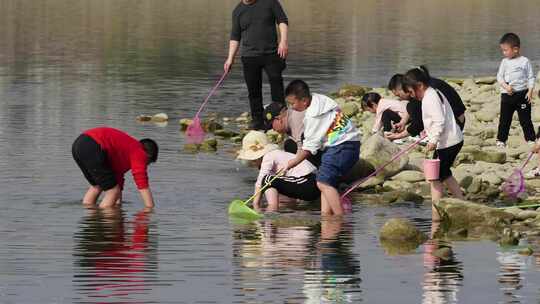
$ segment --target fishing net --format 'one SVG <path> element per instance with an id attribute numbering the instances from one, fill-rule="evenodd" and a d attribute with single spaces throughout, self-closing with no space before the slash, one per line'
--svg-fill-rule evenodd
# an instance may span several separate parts
<path id="1" fill-rule="evenodd" d="M 233 200 L 230 204 L 228 210 L 228 212 L 230 216 L 242 218 L 250 220 L 255 220 L 259 219 L 263 216 L 262 215 L 248 206 L 247 205 L 244 201 L 240 200 L 236 199 L 238 200 Z"/>
<path id="2" fill-rule="evenodd" d="M 193 120 L 193 122 L 187 127 L 186 132 L 186 139 L 187 143 L 192 144 L 201 144 L 204 140 L 206 134 L 201 124 L 200 120 L 198 116 L 196 116 Z"/>
<path id="3" fill-rule="evenodd" d="M 502 186 L 502 190 L 509 196 L 514 198 L 518 196 L 525 191 L 525 187 L 524 178 L 522 171 L 523 170 L 516 169 L 506 180 L 503 184 Z"/>

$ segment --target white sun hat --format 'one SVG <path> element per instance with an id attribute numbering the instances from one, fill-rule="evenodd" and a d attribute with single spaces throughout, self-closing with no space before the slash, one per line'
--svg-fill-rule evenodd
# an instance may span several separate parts
<path id="1" fill-rule="evenodd" d="M 262 157 L 267 153 L 278 149 L 278 145 L 270 143 L 265 133 L 258 131 L 249 131 L 245 136 L 242 141 L 242 147 L 237 158 L 245 160 L 254 160 L 258 159 Z"/>

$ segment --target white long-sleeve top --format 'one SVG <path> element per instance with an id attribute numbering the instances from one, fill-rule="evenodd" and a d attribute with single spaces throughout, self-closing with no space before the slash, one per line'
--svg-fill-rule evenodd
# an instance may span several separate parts
<path id="1" fill-rule="evenodd" d="M 264 176 L 271 174 L 277 174 L 280 166 L 282 167 L 287 165 L 289 160 L 294 159 L 296 155 L 285 151 L 279 150 L 276 150 L 269 152 L 264 155 L 255 186 L 259 187 L 263 186 L 262 183 Z M 312 163 L 307 160 L 304 160 L 298 165 L 294 167 L 287 171 L 284 176 L 297 177 L 302 177 L 307 175 L 316 171 L 317 169 Z"/>
<path id="2" fill-rule="evenodd" d="M 312 98 L 310 106 L 306 109 L 304 119 L 304 140 L 302 144 L 302 149 L 309 151 L 314 155 L 322 148 L 326 147 L 335 146 L 347 141 L 360 141 L 358 130 L 350 119 L 344 115 L 335 101 L 328 97 L 320 94 L 312 94 Z"/>
<path id="3" fill-rule="evenodd" d="M 442 149 L 450 147 L 463 141 L 463 135 L 460 128 L 457 124 L 451 107 L 447 99 L 442 93 L 438 94 L 436 90 L 430 87 L 425 92 L 422 101 L 422 119 L 424 124 L 424 128 L 427 134 L 429 142 L 437 145 L 437 149 Z M 439 98 L 439 94 L 443 99 Z"/>
<path id="4" fill-rule="evenodd" d="M 376 133 L 383 127 L 382 122 L 382 118 L 383 114 L 386 110 L 390 110 L 398 114 L 402 119 L 408 116 L 406 108 L 407 102 L 397 100 L 387 99 L 382 98 L 379 101 L 376 112 L 375 121 L 372 130 L 372 132 Z"/>
<path id="5" fill-rule="evenodd" d="M 511 87 L 514 92 L 521 91 L 534 88 L 535 77 L 533 71 L 532 66 L 528 58 L 522 56 L 510 59 L 504 58 L 501 62 L 497 75 L 497 80 L 499 84 L 508 83 Z M 504 89 L 501 85 L 501 91 L 504 93 L 509 93 Z"/>

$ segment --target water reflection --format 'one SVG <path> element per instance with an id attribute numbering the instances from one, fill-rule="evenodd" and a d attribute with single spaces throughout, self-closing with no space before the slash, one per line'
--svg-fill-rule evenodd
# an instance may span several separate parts
<path id="1" fill-rule="evenodd" d="M 527 262 L 528 256 L 524 256 L 516 252 L 516 248 L 510 248 L 504 249 L 497 253 L 497 260 L 500 264 L 500 271 L 498 275 L 498 281 L 500 285 L 500 289 L 504 295 L 504 303 L 521 303 L 522 297 L 519 293 L 523 286 L 523 273 L 527 268 Z"/>
<path id="2" fill-rule="evenodd" d="M 458 303 L 458 292 L 463 280 L 463 267 L 461 262 L 457 260 L 450 243 L 434 238 L 439 227 L 439 222 L 432 223 L 430 239 L 424 245 L 424 251 L 423 258 L 425 270 L 423 282 L 423 297 L 422 304 L 443 303 Z"/>
<path id="3" fill-rule="evenodd" d="M 237 303 L 258 303 L 277 298 L 296 303 L 351 303 L 355 301 L 355 293 L 360 292 L 360 265 L 352 253 L 352 224 L 342 219 L 304 220 L 279 218 L 274 220 L 267 220 L 247 225 L 238 225 L 234 226 L 233 264 Z"/>
<path id="4" fill-rule="evenodd" d="M 143 210 L 135 214 L 131 222 L 127 221 L 126 217 L 121 209 L 102 211 L 104 210 L 89 209 L 87 214 L 80 222 L 80 231 L 75 234 L 76 246 L 73 253 L 76 267 L 73 283 L 83 302 L 101 302 L 114 303 L 125 302 L 134 296 L 138 298 L 151 291 L 151 282 L 157 278 L 157 247 L 149 232 L 149 214 Z"/>

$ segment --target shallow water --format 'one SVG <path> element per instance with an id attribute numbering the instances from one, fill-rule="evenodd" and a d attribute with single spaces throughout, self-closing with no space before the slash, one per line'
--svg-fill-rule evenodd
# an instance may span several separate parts
<path id="1" fill-rule="evenodd" d="M 430 206 L 404 204 L 388 207 L 354 206 L 354 214 L 340 222 L 322 222 L 316 211 L 289 212 L 248 225 L 229 222 L 224 209 L 232 199 L 249 197 L 256 172 L 233 161 L 232 146 L 225 143 L 216 154 L 190 154 L 182 151 L 183 137 L 177 124 L 178 118 L 191 116 L 220 75 L 228 36 L 230 11 L 237 1 L 197 1 L 193 0 L 111 1 L 28 1 L 2 0 L 0 4 L 0 212 L 0 303 L 344 303 L 363 301 L 367 303 L 530 303 L 539 301 L 540 256 L 523 257 L 490 241 L 441 243 L 429 242 L 407 255 L 392 255 L 378 242 L 378 230 L 389 217 L 408 217 L 427 233 L 431 232 Z M 285 79 L 306 78 L 316 92 L 330 92 L 346 82 L 381 85 L 395 72 L 426 62 L 436 75 L 495 74 L 500 58 L 497 42 L 502 33 L 511 29 L 521 34 L 525 54 L 538 63 L 534 56 L 540 45 L 540 9 L 535 1 L 519 1 L 520 9 L 504 0 L 419 2 L 415 1 L 363 1 L 283 0 L 291 22 L 291 52 Z M 78 203 L 87 186 L 69 153 L 72 142 L 83 129 L 104 124 L 120 128 L 137 137 L 152 137 L 160 143 L 160 160 L 150 168 L 151 184 L 159 207 L 151 214 L 140 213 L 141 204 L 130 176 L 127 182 L 123 212 L 105 214 L 82 208 Z M 246 95 L 239 64 L 213 99 L 206 110 L 232 116 L 247 110 Z M 167 112 L 172 120 L 167 126 L 135 123 L 136 115 Z M 449 261 L 438 261 L 428 253 L 441 246 L 451 246 L 453 253 Z"/>

